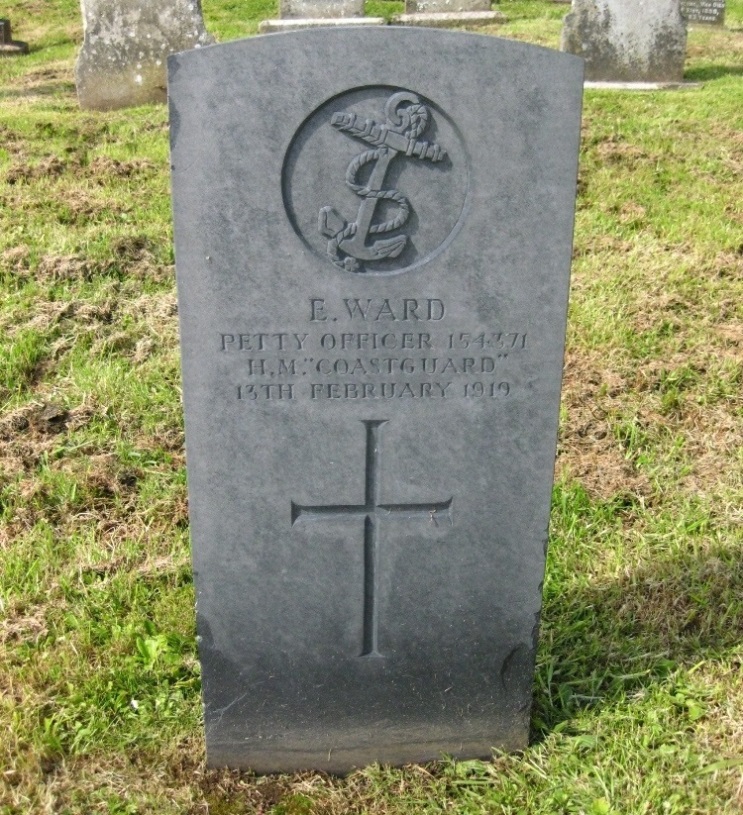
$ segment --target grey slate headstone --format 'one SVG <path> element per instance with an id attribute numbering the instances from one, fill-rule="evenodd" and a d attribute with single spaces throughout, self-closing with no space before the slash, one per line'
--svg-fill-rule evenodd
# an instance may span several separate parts
<path id="1" fill-rule="evenodd" d="M 724 26 L 726 5 L 725 0 L 681 0 L 681 14 L 689 23 Z"/>
<path id="2" fill-rule="evenodd" d="M 585 71 L 586 79 L 591 81 L 672 83 L 682 81 L 686 46 L 686 24 L 680 13 L 679 0 L 573 0 L 571 11 L 564 19 L 561 50 L 581 56 L 586 60 Z"/>
<path id="3" fill-rule="evenodd" d="M 81 0 L 84 28 L 84 40 L 75 68 L 75 79 L 80 106 L 85 109 L 107 110 L 166 101 L 166 59 L 172 53 L 209 44 L 214 41 L 204 28 L 200 0 Z"/>
<path id="4" fill-rule="evenodd" d="M 581 60 L 550 50 L 490 37 L 425 29 L 309 30 L 254 38 L 170 58 L 171 148 L 191 523 L 208 763 L 272 772 L 312 767 L 335 772 L 376 761 L 400 763 L 451 756 L 488 756 L 492 748 L 520 749 L 527 743 L 556 439 L 572 236 L 582 85 Z"/>

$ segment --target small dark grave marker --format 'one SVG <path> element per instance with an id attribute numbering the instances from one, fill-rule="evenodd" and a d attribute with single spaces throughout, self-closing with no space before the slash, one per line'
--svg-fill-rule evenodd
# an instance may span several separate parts
<path id="1" fill-rule="evenodd" d="M 189 52 L 170 58 L 171 143 L 191 521 L 209 764 L 273 771 L 314 768 L 340 772 L 371 762 L 405 763 L 452 755 L 469 758 L 526 746 L 553 473 L 571 251 L 582 84 L 582 62 L 570 55 L 495 38 L 425 29 L 373 28 L 284 33 Z"/>
<path id="2" fill-rule="evenodd" d="M 259 26 L 259 33 L 283 32 L 323 26 L 367 26 L 382 25 L 386 22 L 382 17 L 364 17 L 364 0 L 279 0 L 279 19 L 262 20 Z"/>
<path id="3" fill-rule="evenodd" d="M 15 56 L 29 53 L 28 43 L 18 41 L 14 41 L 12 37 L 11 26 L 10 20 L 6 19 L 0 19 L 0 57 L 5 56 Z"/>

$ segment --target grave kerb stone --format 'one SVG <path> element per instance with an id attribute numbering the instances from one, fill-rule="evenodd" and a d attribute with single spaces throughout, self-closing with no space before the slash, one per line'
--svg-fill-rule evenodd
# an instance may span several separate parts
<path id="1" fill-rule="evenodd" d="M 317 28 L 359 27 L 384 26 L 386 22 L 384 18 L 368 17 L 339 17 L 335 18 L 308 18 L 286 19 L 272 19 L 261 21 L 259 25 L 259 34 L 267 34 Z"/>
<path id="2" fill-rule="evenodd" d="M 394 15 L 390 21 L 392 25 L 437 28 L 476 28 L 501 24 L 507 22 L 507 16 L 497 11 L 461 11 L 459 12 L 419 12 Z"/>
<path id="3" fill-rule="evenodd" d="M 439 27 L 453 27 L 457 26 L 476 27 L 499 24 L 507 21 L 506 15 L 498 11 L 491 11 L 491 0 L 406 0 L 404 14 L 394 15 L 391 21 L 393 24 L 400 25 Z"/>
<path id="4" fill-rule="evenodd" d="M 280 0 L 279 7 L 279 15 L 281 19 L 310 19 L 358 17 L 364 17 L 364 0 Z"/>

